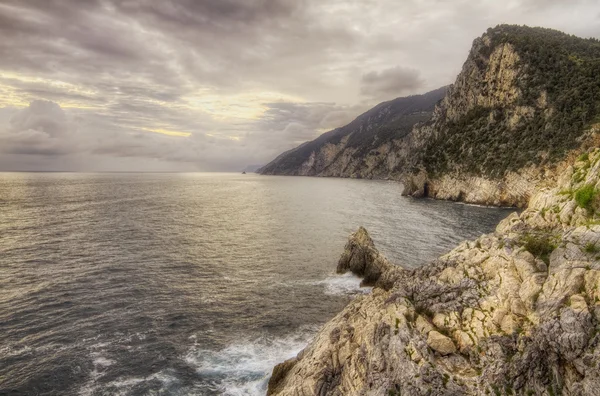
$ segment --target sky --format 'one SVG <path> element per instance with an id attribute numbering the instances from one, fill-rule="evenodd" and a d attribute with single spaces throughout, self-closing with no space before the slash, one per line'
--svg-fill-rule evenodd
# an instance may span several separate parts
<path id="1" fill-rule="evenodd" d="M 239 171 L 250 165 L 264 165 L 280 153 L 346 123 L 379 102 L 401 96 L 423 93 L 454 82 L 474 39 L 490 27 L 503 23 L 550 27 L 583 37 L 600 37 L 600 1 L 589 0 L 183 0 L 0 0 L 0 171 Z"/>

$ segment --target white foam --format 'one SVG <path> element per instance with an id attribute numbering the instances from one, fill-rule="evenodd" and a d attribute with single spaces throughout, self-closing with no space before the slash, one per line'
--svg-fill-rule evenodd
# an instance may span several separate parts
<path id="1" fill-rule="evenodd" d="M 319 283 L 325 285 L 324 293 L 328 295 L 343 295 L 366 294 L 372 291 L 372 287 L 361 287 L 360 284 L 362 280 L 349 272 L 342 275 L 332 275 L 321 281 Z"/>
<path id="2" fill-rule="evenodd" d="M 178 381 L 176 378 L 163 372 L 159 372 L 145 377 L 122 377 L 113 381 L 99 385 L 92 381 L 82 387 L 79 391 L 79 396 L 90 396 L 94 394 L 99 390 L 102 390 L 104 395 L 109 391 L 111 395 L 120 396 L 124 396 L 129 394 L 133 387 L 141 383 L 156 380 L 160 381 L 164 390 L 171 384 Z M 94 379 L 95 381 L 98 377 L 97 375 Z"/>
<path id="3" fill-rule="evenodd" d="M 115 363 L 114 360 L 108 359 L 102 356 L 98 356 L 93 360 L 93 364 L 96 366 L 106 367 L 110 366 Z"/>
<path id="4" fill-rule="evenodd" d="M 5 346 L 0 348 L 0 355 L 7 357 L 16 356 L 17 356 L 30 353 L 34 350 L 32 348 L 26 345 L 25 346 L 19 347 Z"/>
<path id="5" fill-rule="evenodd" d="M 293 287 L 304 285 L 323 286 L 323 292 L 327 295 L 346 295 L 367 294 L 372 291 L 372 287 L 361 287 L 362 279 L 349 272 L 341 275 L 333 274 L 322 280 L 305 280 L 286 282 L 277 283 L 278 286 Z"/>
<path id="6" fill-rule="evenodd" d="M 290 336 L 279 338 L 264 336 L 257 339 L 235 343 L 220 351 L 214 351 L 198 349 L 196 345 L 183 358 L 189 364 L 196 367 L 199 374 L 210 380 L 212 390 L 228 396 L 243 396 L 264 395 L 266 391 L 269 378 L 273 368 L 277 364 L 295 356 L 304 348 L 316 331 L 314 328 L 307 328 Z"/>

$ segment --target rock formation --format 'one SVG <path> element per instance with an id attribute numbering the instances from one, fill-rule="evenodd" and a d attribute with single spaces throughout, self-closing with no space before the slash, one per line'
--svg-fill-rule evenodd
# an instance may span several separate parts
<path id="1" fill-rule="evenodd" d="M 554 186 L 540 189 L 531 199 L 528 208 L 519 215 L 515 212 L 500 223 L 495 232 L 462 244 L 433 262 L 414 270 L 396 268 L 378 253 L 366 231 L 362 228 L 352 235 L 338 266 L 338 271 L 350 270 L 365 276 L 376 285 L 371 294 L 357 297 L 341 312 L 324 326 L 309 345 L 296 357 L 275 367 L 268 394 L 284 396 L 337 395 L 599 395 L 600 388 L 600 150 L 593 150 L 580 156 L 557 177 Z"/>
<path id="2" fill-rule="evenodd" d="M 372 240 L 364 227 L 360 227 L 357 231 L 351 235 L 339 260 L 337 267 L 337 273 L 342 274 L 349 271 L 363 279 L 360 285 L 365 286 L 376 285 L 383 288 L 388 289 L 392 286 L 394 281 L 396 272 L 402 268 L 389 262 L 376 248 Z"/>
<path id="3" fill-rule="evenodd" d="M 408 142 L 409 164 L 404 171 L 405 194 L 493 205 L 526 206 L 529 199 L 540 183 L 554 182 L 560 167 L 572 151 L 594 145 L 594 123 L 598 121 L 598 97 L 600 88 L 594 75 L 600 74 L 600 64 L 594 60 L 600 55 L 600 41 L 593 39 L 582 39 L 549 29 L 502 25 L 488 31 L 475 41 L 459 75 L 427 124 L 415 128 Z"/>

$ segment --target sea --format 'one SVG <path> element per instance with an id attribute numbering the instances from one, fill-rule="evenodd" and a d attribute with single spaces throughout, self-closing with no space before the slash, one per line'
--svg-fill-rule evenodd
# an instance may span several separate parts
<path id="1" fill-rule="evenodd" d="M 493 231 L 497 223 L 512 211 L 432 200 L 417 200 L 401 196 L 402 184 L 390 181 L 300 177 L 261 176 L 254 174 L 205 173 L 0 173 L 0 395 L 264 395 L 272 366 L 296 355 L 311 339 L 322 325 L 359 294 L 371 292 L 355 276 L 334 274 L 337 261 L 350 234 L 362 225 L 369 231 L 378 249 L 393 262 L 411 268 L 423 265 L 465 240 Z"/>

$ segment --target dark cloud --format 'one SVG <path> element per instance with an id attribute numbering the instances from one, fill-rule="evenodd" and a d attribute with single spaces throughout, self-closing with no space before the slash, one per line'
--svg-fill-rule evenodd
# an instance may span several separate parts
<path id="1" fill-rule="evenodd" d="M 421 77 L 419 71 L 415 69 L 396 66 L 396 67 L 380 71 L 381 72 L 374 71 L 363 75 L 361 81 L 361 94 L 376 99 L 384 99 L 396 96 L 401 96 L 401 94 L 414 94 L 424 87 L 425 82 Z"/>

